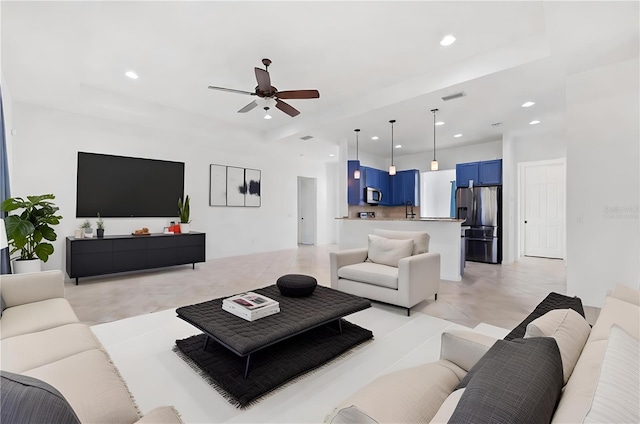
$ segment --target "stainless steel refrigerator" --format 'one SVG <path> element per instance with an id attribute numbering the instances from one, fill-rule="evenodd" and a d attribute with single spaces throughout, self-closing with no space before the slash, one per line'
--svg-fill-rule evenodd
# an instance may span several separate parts
<path id="1" fill-rule="evenodd" d="M 466 260 L 489 263 L 501 263 L 502 257 L 501 235 L 502 203 L 501 186 L 462 188 L 456 189 L 456 218 L 465 219 L 461 226 L 468 226 L 465 232 L 466 254 Z"/>

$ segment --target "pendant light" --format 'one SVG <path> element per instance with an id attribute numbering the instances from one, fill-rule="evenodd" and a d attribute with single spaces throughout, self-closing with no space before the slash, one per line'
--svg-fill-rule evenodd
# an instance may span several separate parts
<path id="1" fill-rule="evenodd" d="M 433 144 L 434 142 L 433 150 L 434 156 L 430 167 L 431 171 L 436 171 L 439 169 L 438 162 L 436 159 L 436 112 L 438 112 L 438 109 L 432 109 L 431 111 L 433 115 Z"/>
<path id="2" fill-rule="evenodd" d="M 359 142 L 358 135 L 360 131 L 360 129 L 353 129 L 356 134 L 356 161 L 358 161 L 358 166 L 355 170 L 353 176 L 354 180 L 359 180 L 360 178 L 359 157 L 358 155 L 359 149 Z"/>
<path id="3" fill-rule="evenodd" d="M 271 108 L 268 107 L 264 107 L 265 113 L 264 119 L 272 119 L 272 117 L 269 113 L 269 109 Z"/>
<path id="4" fill-rule="evenodd" d="M 394 151 L 393 132 L 393 126 L 396 121 L 397 120 L 390 120 L 391 126 L 391 164 L 389 168 L 389 175 L 391 176 L 396 175 L 396 167 L 394 166 L 393 155 Z"/>

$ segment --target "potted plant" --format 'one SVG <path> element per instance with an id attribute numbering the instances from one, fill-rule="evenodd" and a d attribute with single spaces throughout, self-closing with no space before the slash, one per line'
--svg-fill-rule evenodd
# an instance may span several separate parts
<path id="1" fill-rule="evenodd" d="M 101 217 L 99 213 L 97 215 L 98 219 L 96 223 L 97 231 L 96 229 L 97 237 L 99 238 L 103 238 L 104 236 L 104 222 Z"/>
<path id="2" fill-rule="evenodd" d="M 188 233 L 190 230 L 190 199 L 188 194 L 183 203 L 182 198 L 178 198 L 178 204 L 180 223 L 180 233 Z"/>
<path id="3" fill-rule="evenodd" d="M 41 262 L 46 262 L 54 251 L 54 246 L 48 241 L 55 241 L 57 236 L 52 226 L 59 224 L 62 216 L 56 214 L 59 209 L 51 200 L 56 199 L 52 193 L 36 196 L 27 196 L 26 200 L 20 197 L 6 199 L 1 205 L 2 211 L 11 212 L 23 209 L 22 213 L 6 216 L 5 221 L 6 230 L 11 254 L 19 252 L 20 256 L 14 261 L 14 273 L 37 272 L 41 270 Z"/>
<path id="4" fill-rule="evenodd" d="M 87 238 L 92 238 L 93 236 L 93 232 L 91 224 L 89 221 L 90 220 L 86 220 L 81 224 L 80 228 L 84 229 L 84 237 Z"/>

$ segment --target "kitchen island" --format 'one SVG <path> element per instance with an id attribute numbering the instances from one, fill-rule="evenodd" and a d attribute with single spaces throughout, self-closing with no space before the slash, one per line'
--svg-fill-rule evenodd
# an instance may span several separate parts
<path id="1" fill-rule="evenodd" d="M 429 252 L 439 253 L 441 257 L 441 280 L 461 281 L 461 223 L 465 220 L 450 218 L 425 218 L 415 219 L 393 218 L 375 218 L 371 219 L 349 218 L 337 218 L 340 222 L 340 238 L 339 245 L 341 250 L 354 248 L 367 247 L 369 234 L 373 234 L 374 229 L 384 229 L 402 231 L 425 231 L 430 235 Z"/>

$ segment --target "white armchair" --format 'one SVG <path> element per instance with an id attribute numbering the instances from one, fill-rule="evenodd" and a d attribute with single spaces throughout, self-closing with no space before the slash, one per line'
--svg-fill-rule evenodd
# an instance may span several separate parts
<path id="1" fill-rule="evenodd" d="M 437 300 L 440 283 L 440 255 L 436 253 L 428 253 L 429 234 L 425 232 L 375 230 L 373 236 L 369 235 L 369 247 L 330 252 L 331 288 L 373 300 L 406 308 L 409 316 L 411 307 L 432 296 Z"/>

